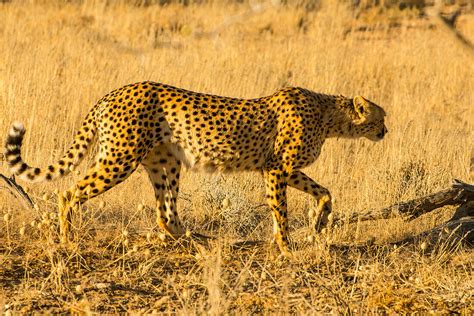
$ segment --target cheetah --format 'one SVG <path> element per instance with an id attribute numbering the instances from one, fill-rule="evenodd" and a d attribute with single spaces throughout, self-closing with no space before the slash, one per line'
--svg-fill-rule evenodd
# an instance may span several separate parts
<path id="1" fill-rule="evenodd" d="M 375 142 L 383 139 L 387 131 L 384 121 L 385 110 L 360 95 L 353 98 L 316 93 L 300 87 L 284 88 L 269 96 L 252 99 L 241 99 L 194 92 L 164 84 L 146 81 L 127 85 L 113 91 L 101 98 L 86 116 L 69 149 L 61 159 L 45 168 L 30 167 L 21 157 L 21 145 L 26 130 L 21 123 L 14 123 L 10 129 L 6 141 L 5 156 L 11 172 L 23 180 L 31 182 L 50 181 L 66 175 L 81 162 L 96 139 L 98 143 L 98 151 L 94 161 L 81 181 L 58 195 L 60 241 L 67 242 L 71 223 L 71 213 L 81 203 L 101 194 L 125 180 L 140 164 L 144 167 L 153 186 L 156 200 L 157 225 L 173 238 L 177 238 L 185 234 L 176 209 L 181 168 L 199 168 L 211 171 L 253 170 L 263 174 L 266 192 L 266 199 L 272 214 L 274 239 L 282 254 L 290 255 L 289 251 L 286 190 L 289 186 L 310 194 L 317 201 L 315 210 L 311 210 L 308 215 L 313 229 L 318 232 L 329 223 L 332 206 L 330 191 L 314 181 L 300 170 L 317 160 L 326 139 L 332 137 L 358 138 L 363 136 Z"/>

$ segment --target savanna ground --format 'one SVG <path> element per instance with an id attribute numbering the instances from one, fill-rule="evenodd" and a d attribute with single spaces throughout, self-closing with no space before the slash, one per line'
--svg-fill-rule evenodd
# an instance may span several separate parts
<path id="1" fill-rule="evenodd" d="M 127 83 L 146 80 L 158 81 L 197 91 L 246 98 L 262 96 L 291 84 L 326 93 L 364 96 L 386 108 L 389 133 L 384 141 L 374 144 L 367 140 L 330 139 L 317 162 L 305 172 L 333 192 L 335 212 L 340 215 L 378 208 L 445 188 L 455 177 L 471 183 L 474 179 L 469 169 L 473 139 L 474 64 L 472 54 L 451 35 L 441 30 L 417 9 L 374 8 L 361 11 L 336 1 L 301 1 L 297 4 L 219 1 L 197 4 L 142 5 L 95 0 L 87 1 L 13 1 L 0 4 L 0 136 L 2 144 L 9 125 L 17 119 L 28 127 L 22 154 L 33 165 L 44 166 L 60 158 L 89 108 L 104 94 Z M 262 177 L 253 173 L 219 175 L 185 172 L 178 207 L 187 229 L 217 237 L 207 243 L 163 241 L 155 226 L 153 191 L 142 169 L 137 171 L 124 183 L 83 206 L 83 211 L 74 216 L 75 241 L 66 249 L 57 243 L 54 190 L 68 188 L 81 175 L 73 175 L 51 184 L 23 184 L 39 207 L 35 210 L 26 209 L 5 190 L 0 190 L 0 312 L 99 312 L 256 313 L 325 312 L 348 313 L 428 311 L 474 313 L 473 251 L 468 246 L 436 244 L 425 248 L 422 240 L 394 247 L 395 242 L 436 226 L 449 218 L 454 209 L 446 206 L 411 222 L 395 219 L 343 225 L 310 243 L 306 237 L 310 234 L 306 213 L 315 204 L 308 195 L 289 190 L 290 229 L 294 248 L 292 260 L 281 259 L 269 242 L 241 249 L 234 246 L 237 241 L 270 240 L 272 222 L 264 200 Z M 474 41 L 474 18 L 468 10 L 456 21 L 456 28 L 469 39 Z M 1 164 L 0 173 L 7 174 L 6 163 Z"/>

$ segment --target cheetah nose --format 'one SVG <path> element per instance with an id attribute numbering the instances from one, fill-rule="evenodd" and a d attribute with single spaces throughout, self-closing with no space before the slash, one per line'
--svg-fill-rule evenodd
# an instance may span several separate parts
<path id="1" fill-rule="evenodd" d="M 386 133 L 388 133 L 388 131 L 386 127 L 384 126 L 382 130 L 378 135 L 377 133 L 377 137 L 381 139 L 385 136 Z"/>

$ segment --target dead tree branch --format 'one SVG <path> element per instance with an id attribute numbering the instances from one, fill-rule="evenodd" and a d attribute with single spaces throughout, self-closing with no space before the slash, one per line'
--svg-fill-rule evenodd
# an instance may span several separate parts
<path id="1" fill-rule="evenodd" d="M 333 222 L 334 226 L 339 226 L 343 223 L 352 223 L 361 221 L 385 219 L 399 217 L 403 217 L 406 221 L 410 221 L 435 209 L 448 205 L 460 205 L 450 220 L 432 229 L 415 236 L 410 237 L 397 243 L 409 243 L 416 239 L 423 238 L 431 243 L 448 240 L 455 241 L 463 240 L 474 245 L 474 185 L 468 184 L 456 179 L 455 178 L 450 188 L 418 198 L 409 201 L 398 203 L 380 210 L 376 210 L 370 211 L 364 214 L 354 214 L 344 217 L 336 217 Z"/>
<path id="2" fill-rule="evenodd" d="M 335 217 L 334 221 L 334 225 L 338 226 L 340 222 L 351 223 L 371 220 L 388 219 L 398 217 L 402 217 L 407 221 L 412 220 L 435 209 L 448 205 L 461 205 L 474 200 L 474 186 L 455 179 L 451 187 L 447 189 L 425 196 L 404 202 L 400 202 L 380 210 L 372 210 L 364 214 L 351 214 L 348 216 L 343 216 Z"/>
<path id="3" fill-rule="evenodd" d="M 2 180 L 6 185 L 6 187 L 10 192 L 13 195 L 18 199 L 28 208 L 34 208 L 34 204 L 30 197 L 29 196 L 21 186 L 17 183 L 16 182 L 14 176 L 12 176 L 9 178 L 5 176 L 2 174 L 0 174 L 0 180 Z"/>
<path id="4" fill-rule="evenodd" d="M 474 45 L 464 36 L 455 28 L 455 23 L 461 12 L 460 8 L 456 11 L 452 13 L 449 17 L 446 17 L 441 14 L 441 1 L 435 1 L 435 5 L 431 8 L 425 8 L 425 14 L 446 34 L 452 38 L 471 54 L 474 55 Z"/>
<path id="5" fill-rule="evenodd" d="M 458 207 L 451 219 L 444 223 L 435 227 L 432 229 L 421 233 L 415 236 L 411 236 L 396 243 L 399 244 L 410 243 L 414 241 L 422 239 L 426 242 L 431 245 L 441 242 L 450 242 L 452 246 L 459 241 L 463 241 L 474 245 L 474 201 L 470 201 Z"/>

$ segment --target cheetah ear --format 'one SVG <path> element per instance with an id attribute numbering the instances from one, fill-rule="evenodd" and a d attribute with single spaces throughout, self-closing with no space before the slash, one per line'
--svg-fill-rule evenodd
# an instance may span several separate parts
<path id="1" fill-rule="evenodd" d="M 359 116 L 361 118 L 365 118 L 368 113 L 368 108 L 369 104 L 367 100 L 363 97 L 361 96 L 357 96 L 353 98 L 353 101 L 354 109 Z"/>

